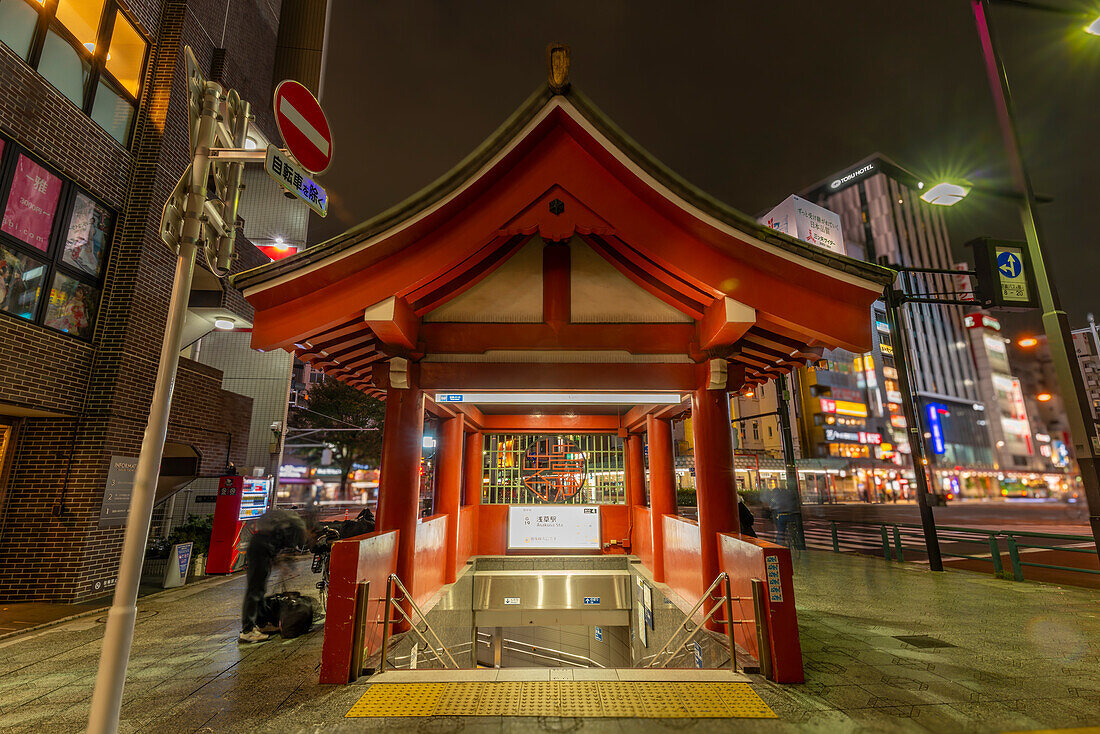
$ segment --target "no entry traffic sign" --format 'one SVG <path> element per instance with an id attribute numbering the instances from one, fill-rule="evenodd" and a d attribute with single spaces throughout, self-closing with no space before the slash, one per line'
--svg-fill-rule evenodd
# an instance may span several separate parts
<path id="1" fill-rule="evenodd" d="M 286 147 L 298 164 L 313 174 L 321 174 L 329 167 L 332 156 L 332 136 L 327 119 L 315 97 L 305 86 L 295 80 L 283 80 L 276 88 L 274 98 L 275 121 Z"/>

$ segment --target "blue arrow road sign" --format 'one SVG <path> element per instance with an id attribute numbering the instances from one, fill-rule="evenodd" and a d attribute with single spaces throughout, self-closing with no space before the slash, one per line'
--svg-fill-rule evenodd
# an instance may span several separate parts
<path id="1" fill-rule="evenodd" d="M 1015 253 L 1005 251 L 1000 253 L 997 258 L 997 265 L 999 270 L 1008 278 L 1017 278 L 1020 274 L 1022 270 L 1022 263 L 1019 257 Z"/>

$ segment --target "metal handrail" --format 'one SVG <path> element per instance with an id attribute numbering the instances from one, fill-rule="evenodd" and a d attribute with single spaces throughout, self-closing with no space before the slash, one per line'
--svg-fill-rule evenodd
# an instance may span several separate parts
<path id="1" fill-rule="evenodd" d="M 733 624 L 751 624 L 756 620 L 733 620 L 732 615 L 732 600 L 742 601 L 745 597 L 733 597 L 730 576 L 723 572 L 718 575 L 684 619 L 671 634 L 663 647 L 644 667 L 651 668 L 662 658 L 681 631 L 690 631 L 689 635 L 660 666 L 665 667 L 685 648 L 715 615 L 720 608 L 725 607 L 726 620 L 716 619 L 716 624 L 724 624 L 726 627 L 731 669 L 737 672 L 736 655 L 736 646 L 733 630 Z M 694 617 L 708 599 L 725 603 L 716 603 L 697 625 L 691 630 Z M 725 593 L 719 596 L 711 596 L 713 590 L 724 582 L 725 584 Z"/>
<path id="2" fill-rule="evenodd" d="M 407 601 L 411 608 L 416 614 L 424 625 L 424 631 L 430 633 L 441 650 L 447 657 L 454 669 L 461 669 L 450 652 L 442 642 L 422 611 L 396 574 L 390 574 L 387 579 L 385 608 L 381 651 L 378 672 L 384 671 L 387 662 L 386 658 L 390 636 L 391 623 L 397 621 L 390 616 L 391 609 L 396 609 L 408 624 L 410 629 L 436 658 L 442 667 L 446 668 L 447 664 L 431 643 L 418 628 L 411 616 L 405 611 L 400 602 Z M 393 591 L 395 587 L 404 595 L 399 599 L 394 597 Z"/>
<path id="3" fill-rule="evenodd" d="M 956 538 L 956 542 L 971 543 L 988 543 L 990 549 L 989 557 L 953 552 L 941 551 L 943 556 L 991 563 L 994 575 L 1003 575 L 1004 571 L 999 540 L 1004 539 L 1012 568 L 1013 580 L 1024 581 L 1023 566 L 1097 575 L 1100 570 L 1041 563 L 1023 560 L 1019 552 L 1019 548 L 1097 554 L 1093 536 L 1083 535 L 1014 530 L 996 530 L 940 525 L 939 530 L 951 533 L 964 533 L 980 537 L 976 539 Z M 886 560 L 904 560 L 903 552 L 902 529 L 922 531 L 922 525 L 910 523 L 878 523 L 870 521 L 831 519 L 820 520 L 830 523 L 833 552 L 841 552 L 841 544 L 837 529 L 838 524 L 881 529 L 883 556 Z M 1079 548 L 1025 543 L 1018 539 L 1044 539 L 1078 541 L 1093 548 Z M 893 531 L 893 549 L 888 536 L 888 527 Z M 875 537 L 869 532 L 868 537 Z"/>
<path id="4" fill-rule="evenodd" d="M 564 658 L 572 658 L 602 669 L 606 667 L 591 658 L 540 645 L 536 645 L 519 640 L 502 638 L 502 649 L 506 649 L 510 651 L 542 658 L 579 667 L 583 667 L 583 665 Z M 491 646 L 493 638 L 491 634 L 478 631 L 478 644 L 485 644 Z M 473 643 L 462 643 L 453 647 L 457 650 Z M 542 655 L 532 652 L 535 650 L 542 650 L 553 655 Z M 510 643 L 511 647 L 503 646 Z"/>
<path id="5" fill-rule="evenodd" d="M 501 643 L 511 643 L 511 645 L 503 644 L 502 649 L 521 654 L 536 657 L 566 665 L 577 667 L 590 667 L 605 668 L 607 667 L 590 658 L 585 656 L 571 654 L 564 651 L 526 643 L 514 640 L 504 639 Z M 547 655 L 534 652 L 534 650 L 541 650 L 552 653 L 556 655 Z M 579 662 L 575 662 L 565 657 L 576 658 Z"/>

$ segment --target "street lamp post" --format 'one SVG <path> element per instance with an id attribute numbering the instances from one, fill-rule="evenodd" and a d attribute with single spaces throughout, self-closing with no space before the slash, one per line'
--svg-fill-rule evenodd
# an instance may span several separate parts
<path id="1" fill-rule="evenodd" d="M 1016 129 L 1014 112 L 1004 66 L 997 52 L 988 15 L 988 0 L 970 0 L 982 48 L 988 80 L 998 115 L 998 121 L 1010 165 L 1013 185 L 1027 242 L 1027 249 L 1034 271 L 1044 327 L 1064 401 L 1089 513 L 1093 536 L 1100 553 L 1100 477 L 1096 454 L 1100 452 L 1100 440 L 1097 436 L 1080 370 L 1073 368 L 1070 349 L 1071 339 L 1067 314 L 1062 310 L 1054 285 L 1049 276 L 1041 244 L 1040 229 L 1035 212 L 1036 198 L 1024 164 Z M 1036 3 L 1010 0 L 1009 4 L 1046 10 L 1055 9 Z"/>

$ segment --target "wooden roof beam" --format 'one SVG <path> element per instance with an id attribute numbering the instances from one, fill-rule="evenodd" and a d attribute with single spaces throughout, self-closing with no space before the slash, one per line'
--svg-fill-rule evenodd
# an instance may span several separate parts
<path id="1" fill-rule="evenodd" d="M 756 310 L 727 296 L 722 296 L 706 307 L 702 320 L 699 323 L 699 344 L 701 349 L 710 350 L 732 345 L 744 336 L 756 322 Z"/>
<path id="2" fill-rule="evenodd" d="M 419 325 L 419 320 L 405 299 L 390 297 L 365 309 L 364 321 L 377 336 L 382 344 L 402 350 L 415 350 Z"/>

